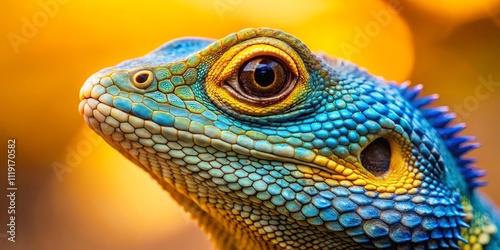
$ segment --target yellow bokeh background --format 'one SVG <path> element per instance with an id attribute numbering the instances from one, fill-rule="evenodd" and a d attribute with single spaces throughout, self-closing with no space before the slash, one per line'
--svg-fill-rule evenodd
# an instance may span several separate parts
<path id="1" fill-rule="evenodd" d="M 440 93 L 439 105 L 449 105 L 452 111 L 458 112 L 459 120 L 470 124 L 464 134 L 477 136 L 484 146 L 470 155 L 478 158 L 478 165 L 490 174 L 485 178 L 491 185 L 480 189 L 500 205 L 499 182 L 495 182 L 500 144 L 500 86 L 493 87 L 478 98 L 477 90 L 482 86 L 481 78 L 500 85 L 500 3 L 494 0 L 466 1 L 387 0 L 383 1 L 268 1 L 260 0 L 160 1 L 31 0 L 5 2 L 0 29 L 0 64 L 1 76 L 0 105 L 3 111 L 0 120 L 0 148 L 7 148 L 7 138 L 16 138 L 16 196 L 16 243 L 7 242 L 5 228 L 0 227 L 0 249 L 212 249 L 210 242 L 196 225 L 147 174 L 129 162 L 89 130 L 77 110 L 79 89 L 88 76 L 102 68 L 145 54 L 168 40 L 184 36 L 196 36 L 218 38 L 247 27 L 271 27 L 280 29 L 298 37 L 313 50 L 348 59 L 389 80 L 406 81 L 425 84 L 425 94 Z M 6 191 L 7 181 L 6 150 L 0 152 L 0 226 L 8 223 Z"/>

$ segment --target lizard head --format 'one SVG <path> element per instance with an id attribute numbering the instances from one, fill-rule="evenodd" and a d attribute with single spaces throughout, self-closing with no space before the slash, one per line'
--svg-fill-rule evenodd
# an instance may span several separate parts
<path id="1" fill-rule="evenodd" d="M 89 126 L 132 161 L 149 172 L 190 212 L 195 206 L 210 222 L 226 233 L 213 234 L 216 239 L 227 233 L 235 240 L 257 247 L 276 245 L 281 247 L 354 249 L 385 248 L 457 248 L 460 241 L 466 242 L 460 232 L 470 225 L 467 219 L 468 194 L 472 192 L 460 170 L 461 162 L 445 137 L 451 138 L 461 127 L 446 127 L 437 123 L 450 123 L 451 117 L 438 109 L 423 110 L 422 106 L 434 100 L 434 96 L 417 98 L 421 88 L 388 82 L 342 60 L 314 54 L 296 38 L 277 30 L 262 28 L 242 30 L 217 41 L 191 38 L 172 41 L 147 55 L 98 72 L 86 81 L 80 92 L 80 110 Z M 232 243 L 219 243 L 222 247 Z"/>

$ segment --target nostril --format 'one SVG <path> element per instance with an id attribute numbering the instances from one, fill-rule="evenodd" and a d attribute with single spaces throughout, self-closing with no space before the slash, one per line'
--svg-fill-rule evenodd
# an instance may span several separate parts
<path id="1" fill-rule="evenodd" d="M 390 144 L 387 139 L 382 138 L 378 138 L 367 146 L 361 153 L 360 158 L 362 164 L 364 168 L 376 176 L 380 176 L 386 173 L 389 169 L 391 157 L 391 151 Z"/>
<path id="2" fill-rule="evenodd" d="M 149 70 L 142 70 L 138 72 L 133 76 L 132 81 L 134 85 L 135 86 L 139 88 L 144 89 L 150 86 L 153 81 L 154 77 L 152 72 Z"/>
<path id="3" fill-rule="evenodd" d="M 139 83 L 143 83 L 147 81 L 149 77 L 149 75 L 145 74 L 138 74 L 140 75 L 136 75 L 135 80 Z"/>

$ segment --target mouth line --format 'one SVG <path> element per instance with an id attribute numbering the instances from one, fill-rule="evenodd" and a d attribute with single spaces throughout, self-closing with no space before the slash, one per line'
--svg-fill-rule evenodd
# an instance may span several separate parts
<path id="1" fill-rule="evenodd" d="M 135 133 L 135 129 L 139 129 L 143 128 L 146 121 L 140 118 L 91 97 L 85 97 L 80 102 L 79 107 L 79 111 L 83 116 L 87 124 L 97 132 L 107 137 L 113 137 L 113 134 L 117 133 L 126 138 L 122 138 L 130 143 L 135 142 L 126 137 L 126 133 Z M 254 149 L 245 148 L 238 144 L 233 144 L 226 142 L 219 138 L 211 138 L 205 134 L 195 134 L 191 133 L 192 136 L 204 136 L 214 148 L 225 151 L 230 150 L 237 151 L 237 153 L 248 156 L 252 156 L 262 160 L 278 161 L 284 164 L 291 163 L 295 165 L 296 169 L 304 173 L 311 173 L 320 174 L 312 169 L 317 169 L 339 179 L 344 179 L 348 180 L 351 175 L 355 174 L 352 167 L 346 166 L 335 161 L 329 158 L 315 153 L 314 157 L 311 161 L 302 160 L 292 157 L 282 156 Z M 162 144 L 169 142 L 165 134 L 172 136 L 173 133 L 184 132 L 190 133 L 191 132 L 176 129 L 172 127 L 159 126 L 161 132 L 159 134 L 164 137 L 166 142 Z M 130 125 L 131 120 L 134 120 L 133 125 Z M 124 123 L 128 124 L 126 126 L 120 125 Z M 113 140 L 116 144 L 121 142 Z"/>
<path id="2" fill-rule="evenodd" d="M 80 115 L 85 116 L 84 110 L 85 108 L 85 104 L 87 104 L 88 98 L 81 98 L 79 103 L 78 110 L 80 114 Z"/>
<path id="3" fill-rule="evenodd" d="M 97 132 L 110 137 L 113 133 L 118 132 L 125 134 L 120 129 L 120 124 L 128 121 L 130 115 L 114 107 L 100 101 L 92 97 L 85 97 L 80 101 L 79 106 L 79 111 L 88 125 L 92 128 Z"/>

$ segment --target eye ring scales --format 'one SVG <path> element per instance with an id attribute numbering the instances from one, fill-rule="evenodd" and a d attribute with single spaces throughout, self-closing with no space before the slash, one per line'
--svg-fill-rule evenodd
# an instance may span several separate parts
<path id="1" fill-rule="evenodd" d="M 300 102 L 304 96 L 308 94 L 309 75 L 306 66 L 297 51 L 288 44 L 280 40 L 266 37 L 259 37 L 247 40 L 233 46 L 218 58 L 209 71 L 205 83 L 207 94 L 215 103 L 219 103 L 221 108 L 253 116 L 267 116 L 281 113 Z"/>

